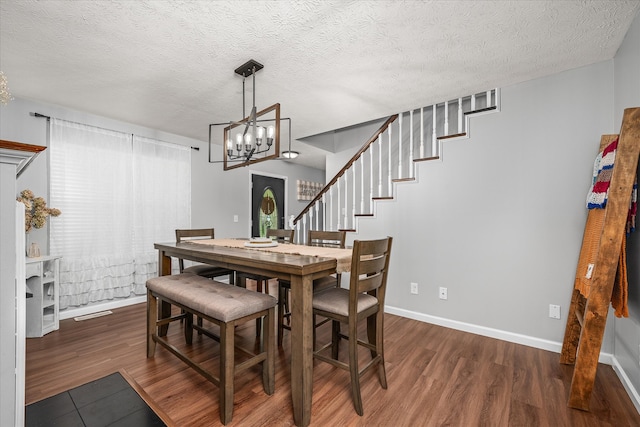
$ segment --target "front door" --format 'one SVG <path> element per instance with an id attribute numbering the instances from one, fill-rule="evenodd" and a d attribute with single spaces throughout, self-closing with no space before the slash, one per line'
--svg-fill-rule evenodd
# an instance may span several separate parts
<path id="1" fill-rule="evenodd" d="M 254 174 L 252 176 L 252 230 L 251 237 L 265 237 L 267 228 L 284 228 L 285 214 L 284 197 L 285 179 L 277 178 Z"/>

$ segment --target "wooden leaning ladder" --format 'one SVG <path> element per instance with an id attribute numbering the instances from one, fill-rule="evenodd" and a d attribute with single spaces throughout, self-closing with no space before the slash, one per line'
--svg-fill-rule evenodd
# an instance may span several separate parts
<path id="1" fill-rule="evenodd" d="M 602 135 L 599 151 L 619 137 L 608 195 L 600 230 L 587 219 L 565 332 L 561 355 L 560 363 L 574 365 L 574 369 L 568 402 L 568 406 L 588 411 L 596 373 L 600 351 L 619 261 L 621 254 L 622 240 L 626 225 L 633 186 L 640 154 L 640 108 L 629 108 L 625 110 L 619 135 Z M 582 295 L 577 286 L 579 280 L 585 280 L 587 273 L 583 268 L 586 263 L 593 264 L 588 267 L 591 272 L 589 280 L 590 289 L 587 299 Z M 593 233 L 596 233 L 597 251 L 594 257 L 588 246 L 593 242 Z M 594 210 L 590 210 L 587 216 L 591 216 Z"/>

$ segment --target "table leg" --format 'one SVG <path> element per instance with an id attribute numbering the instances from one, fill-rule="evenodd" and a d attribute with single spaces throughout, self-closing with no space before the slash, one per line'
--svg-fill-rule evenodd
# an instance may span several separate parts
<path id="1" fill-rule="evenodd" d="M 171 257 L 165 255 L 164 251 L 159 251 L 158 272 L 158 276 L 171 275 Z M 171 305 L 163 300 L 160 300 L 160 314 L 161 318 L 167 318 L 171 316 Z M 168 329 L 168 323 L 159 327 L 158 334 L 160 336 L 166 336 Z"/>
<path id="2" fill-rule="evenodd" d="M 291 380 L 292 398 L 295 426 L 304 427 L 310 425 L 313 381 L 313 327 L 312 304 L 312 279 L 307 276 L 301 277 L 291 276 L 291 295 L 292 299 L 291 310 Z"/>

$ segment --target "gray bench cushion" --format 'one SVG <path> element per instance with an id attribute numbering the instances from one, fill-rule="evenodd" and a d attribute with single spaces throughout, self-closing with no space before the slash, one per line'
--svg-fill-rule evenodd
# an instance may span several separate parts
<path id="1" fill-rule="evenodd" d="M 158 295 L 163 296 L 196 311 L 221 321 L 228 322 L 275 306 L 277 301 L 274 297 L 201 277 L 190 273 L 185 273 L 176 275 L 161 276 L 147 280 L 146 287 Z"/>

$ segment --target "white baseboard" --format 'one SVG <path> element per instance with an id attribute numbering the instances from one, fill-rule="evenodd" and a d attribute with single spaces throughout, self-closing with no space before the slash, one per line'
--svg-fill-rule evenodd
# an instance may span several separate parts
<path id="1" fill-rule="evenodd" d="M 453 320 L 393 307 L 385 306 L 385 312 L 403 317 L 462 331 L 524 345 L 554 352 L 560 354 L 562 347 L 562 343 L 538 338 L 501 330 L 490 328 Z M 601 353 L 599 357 L 599 362 L 604 364 L 611 365 L 619 378 L 636 409 L 640 414 L 640 395 L 631 382 L 628 376 L 613 354 L 607 353 Z"/>
<path id="2" fill-rule="evenodd" d="M 146 303 L 146 295 L 142 295 L 128 298 L 90 305 L 74 308 L 65 309 L 60 311 L 59 316 L 61 321 L 62 320 L 87 315 L 99 312 L 127 306 L 140 303 Z"/>

